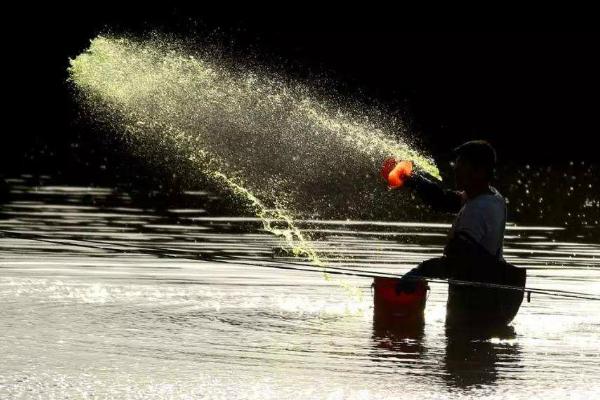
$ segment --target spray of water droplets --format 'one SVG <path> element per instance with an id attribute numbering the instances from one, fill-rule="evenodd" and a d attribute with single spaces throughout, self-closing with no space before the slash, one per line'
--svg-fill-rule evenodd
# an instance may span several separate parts
<path id="1" fill-rule="evenodd" d="M 159 36 L 143 40 L 124 37 L 100 36 L 92 40 L 88 50 L 70 61 L 69 76 L 87 110 L 137 145 L 141 156 L 148 147 L 176 154 L 180 159 L 192 164 L 197 172 L 244 201 L 262 219 L 265 229 L 284 238 L 294 254 L 307 257 L 319 265 L 322 261 L 293 222 L 296 216 L 363 218 L 375 217 L 392 198 L 378 178 L 378 170 L 382 160 L 388 156 L 413 160 L 417 167 L 435 176 L 439 176 L 435 163 L 398 138 L 403 128 L 397 125 L 393 127 L 348 105 L 343 107 L 332 100 L 319 99 L 305 86 L 246 69 L 231 68 L 206 54 L 191 51 L 172 40 Z"/>

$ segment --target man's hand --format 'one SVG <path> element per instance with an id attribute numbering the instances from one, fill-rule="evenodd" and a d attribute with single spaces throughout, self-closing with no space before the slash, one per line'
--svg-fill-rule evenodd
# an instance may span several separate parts
<path id="1" fill-rule="evenodd" d="M 410 279 L 400 279 L 396 285 L 395 290 L 396 294 L 405 293 L 414 293 L 418 285 L 418 281 L 415 279 L 416 280 Z"/>
<path id="2" fill-rule="evenodd" d="M 416 268 L 415 268 L 410 271 L 402 276 L 398 281 L 395 288 L 396 294 L 405 293 L 414 293 L 422 279 L 418 272 Z"/>

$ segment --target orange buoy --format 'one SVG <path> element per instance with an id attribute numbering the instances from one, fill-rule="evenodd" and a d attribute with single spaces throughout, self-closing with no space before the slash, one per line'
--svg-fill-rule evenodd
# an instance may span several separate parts
<path id="1" fill-rule="evenodd" d="M 411 291 L 397 291 L 398 278 L 378 278 L 374 279 L 373 285 L 374 291 L 374 303 L 375 313 L 398 317 L 409 318 L 415 318 L 423 315 L 427 297 L 427 291 L 429 287 L 425 281 L 413 281 L 414 285 Z"/>
<path id="2" fill-rule="evenodd" d="M 398 162 L 392 157 L 387 157 L 384 161 L 380 172 L 382 177 L 387 181 L 388 187 L 393 189 L 397 188 L 402 187 L 408 178 L 412 175 L 413 169 L 413 164 L 411 161 L 405 160 Z"/>

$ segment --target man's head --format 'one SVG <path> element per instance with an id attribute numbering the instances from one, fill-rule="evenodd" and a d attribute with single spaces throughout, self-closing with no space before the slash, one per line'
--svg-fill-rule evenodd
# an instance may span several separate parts
<path id="1" fill-rule="evenodd" d="M 457 187 L 461 190 L 469 190 L 488 186 L 493 176 L 496 162 L 496 153 L 492 146 L 487 141 L 479 140 L 473 140 L 465 143 L 454 149 L 456 158 L 454 167 Z"/>

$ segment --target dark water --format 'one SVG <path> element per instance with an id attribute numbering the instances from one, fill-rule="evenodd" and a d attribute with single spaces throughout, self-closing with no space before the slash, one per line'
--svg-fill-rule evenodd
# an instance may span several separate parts
<path id="1" fill-rule="evenodd" d="M 128 197 L 103 188 L 33 186 L 13 179 L 13 200 L 1 208 L 0 228 L 25 235 L 0 238 L 0 398 L 208 398 L 275 398 L 376 399 L 399 398 L 593 398 L 600 393 L 600 307 L 598 303 L 533 295 L 507 329 L 487 336 L 468 328 L 460 332 L 445 329 L 446 286 L 433 283 L 424 325 L 392 328 L 374 321 L 369 278 L 327 277 L 322 274 L 264 268 L 263 263 L 285 264 L 285 260 L 272 257 L 281 240 L 262 230 L 260 222 L 251 218 L 211 215 L 202 208 L 178 208 L 160 214 L 134 207 Z M 402 273 L 423 259 L 440 254 L 448 224 L 356 221 L 306 221 L 301 225 L 319 239 L 314 245 L 332 259 L 361 269 Z M 529 286 L 600 294 L 600 242 L 597 227 L 576 233 L 562 228 L 511 225 L 507 231 L 505 255 L 510 262 L 529 268 Z M 187 196 L 206 200 L 212 194 L 192 191 Z M 173 255 L 207 259 L 212 261 L 177 259 Z M 359 287 L 359 296 L 349 286 Z"/>

